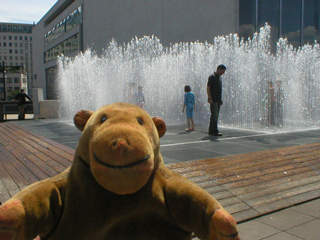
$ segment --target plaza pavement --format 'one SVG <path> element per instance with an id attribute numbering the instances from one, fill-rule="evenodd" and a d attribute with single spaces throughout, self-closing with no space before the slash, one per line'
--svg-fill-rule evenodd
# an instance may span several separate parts
<path id="1" fill-rule="evenodd" d="M 161 140 L 161 152 L 164 158 L 166 164 L 217 157 L 248 153 L 260 151 L 320 142 L 320 129 L 283 133 L 271 133 L 225 128 L 219 128 L 223 135 L 222 137 L 210 137 L 206 134 L 207 130 L 207 126 L 196 126 L 196 131 L 188 133 L 184 131 L 185 126 L 167 126 L 167 131 L 165 136 Z M 284 209 L 240 223 L 239 228 L 241 239 L 246 240 L 258 240 L 262 239 L 271 240 L 293 240 L 297 239 L 312 240 L 320 240 L 320 199 L 318 198 Z M 75 149 L 81 132 L 74 127 L 72 123 L 60 122 L 58 119 L 36 120 L 15 121 L 15 123 L 55 141 L 68 146 Z M 320 173 L 320 169 L 316 170 Z"/>

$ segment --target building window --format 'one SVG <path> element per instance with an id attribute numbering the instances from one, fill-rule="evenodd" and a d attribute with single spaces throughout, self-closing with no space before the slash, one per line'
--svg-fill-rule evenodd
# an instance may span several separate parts
<path id="1" fill-rule="evenodd" d="M 281 37 L 283 37 L 287 38 L 290 43 L 291 44 L 295 47 L 298 48 L 301 44 L 300 40 L 301 36 L 301 0 L 282 0 L 282 16 Z"/>
<path id="2" fill-rule="evenodd" d="M 12 83 L 12 78 L 10 77 L 8 78 L 7 79 L 7 83 Z"/>
<path id="3" fill-rule="evenodd" d="M 67 54 L 71 52 L 79 50 L 79 34 L 77 34 L 72 37 L 66 40 L 60 44 L 49 50 L 44 53 L 44 62 L 46 63 L 55 60 L 56 58 L 62 54 Z"/>
<path id="4" fill-rule="evenodd" d="M 66 32 L 67 32 L 76 26 L 82 23 L 82 8 L 80 5 L 77 9 L 72 12 L 69 16 L 64 19 L 49 31 L 44 37 L 45 44 L 48 44 L 52 42 Z"/>
<path id="5" fill-rule="evenodd" d="M 243 0 L 239 1 L 239 36 L 246 40 L 250 37 L 251 39 L 256 29 L 256 0 Z"/>
<path id="6" fill-rule="evenodd" d="M 303 40 L 303 44 L 313 44 L 315 40 L 316 41 L 318 42 L 320 41 L 319 30 L 320 12 L 319 8 L 320 8 L 319 0 L 307 0 L 309 1 L 304 1 L 304 15 Z"/>
<path id="7" fill-rule="evenodd" d="M 17 36 L 14 36 L 14 40 L 17 40 L 18 39 Z"/>
<path id="8" fill-rule="evenodd" d="M 266 1 L 262 0 L 259 0 L 258 3 L 258 28 L 264 27 L 265 23 L 267 22 L 271 27 L 271 42 L 274 44 L 278 41 L 279 37 L 279 28 L 280 4 L 280 0 L 270 0 Z"/>
<path id="9" fill-rule="evenodd" d="M 14 79 L 14 83 L 20 83 L 19 78 L 15 77 Z"/>

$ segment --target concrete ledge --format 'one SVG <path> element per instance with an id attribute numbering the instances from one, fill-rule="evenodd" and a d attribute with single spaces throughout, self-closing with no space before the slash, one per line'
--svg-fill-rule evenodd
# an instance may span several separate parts
<path id="1" fill-rule="evenodd" d="M 58 113 L 59 107 L 59 101 L 57 100 L 44 100 L 39 102 L 40 109 L 40 113 L 39 115 L 35 115 L 35 119 L 48 119 L 59 118 L 59 111 Z"/>

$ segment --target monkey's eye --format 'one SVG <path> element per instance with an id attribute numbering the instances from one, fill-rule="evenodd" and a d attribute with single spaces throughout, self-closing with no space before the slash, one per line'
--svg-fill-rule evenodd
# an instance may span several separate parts
<path id="1" fill-rule="evenodd" d="M 137 120 L 140 125 L 143 125 L 144 123 L 142 119 L 138 117 Z"/>
<path id="2" fill-rule="evenodd" d="M 101 123 L 105 122 L 107 120 L 107 116 L 103 115 L 100 120 Z"/>

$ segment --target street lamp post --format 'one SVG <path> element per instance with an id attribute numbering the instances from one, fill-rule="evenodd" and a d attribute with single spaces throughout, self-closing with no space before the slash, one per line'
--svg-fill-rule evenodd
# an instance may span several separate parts
<path id="1" fill-rule="evenodd" d="M 6 101 L 6 74 L 5 67 L 5 63 L 6 62 L 2 61 L 3 71 L 3 78 L 4 92 L 4 101 Z"/>

